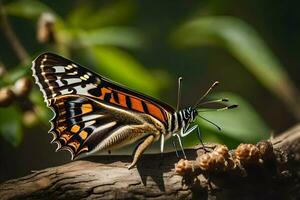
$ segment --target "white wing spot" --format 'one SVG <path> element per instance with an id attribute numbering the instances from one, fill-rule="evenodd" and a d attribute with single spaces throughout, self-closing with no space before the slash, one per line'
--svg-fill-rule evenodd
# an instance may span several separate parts
<path id="1" fill-rule="evenodd" d="M 89 77 L 89 75 L 85 74 L 84 76 L 87 80 Z"/>
<path id="2" fill-rule="evenodd" d="M 77 78 L 73 78 L 69 79 L 67 79 L 65 80 L 69 83 L 68 84 L 78 83 L 81 81 Z"/>
<path id="3" fill-rule="evenodd" d="M 64 83 L 60 80 L 56 80 L 58 81 L 55 81 L 58 85 L 60 87 L 64 86 Z"/>
<path id="4" fill-rule="evenodd" d="M 72 73 L 66 73 L 69 75 L 77 75 L 78 73 L 79 72 L 75 71 Z"/>
<path id="5" fill-rule="evenodd" d="M 54 68 L 56 73 L 61 73 L 65 72 L 65 69 L 63 67 L 59 66 L 54 66 L 56 67 L 52 67 Z"/>
<path id="6" fill-rule="evenodd" d="M 87 80 L 84 76 L 80 76 L 80 80 L 81 79 L 86 81 Z"/>
<path id="7" fill-rule="evenodd" d="M 73 66 L 72 65 L 68 65 L 64 68 L 68 70 L 69 70 L 73 68 Z"/>

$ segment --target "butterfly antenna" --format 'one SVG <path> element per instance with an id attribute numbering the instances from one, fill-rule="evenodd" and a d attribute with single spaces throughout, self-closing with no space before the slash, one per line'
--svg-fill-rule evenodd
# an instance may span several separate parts
<path id="1" fill-rule="evenodd" d="M 219 81 L 215 81 L 210 87 L 204 94 L 204 95 L 201 96 L 198 100 L 193 107 L 194 108 L 196 108 L 197 107 L 200 102 L 201 104 L 201 102 L 210 92 L 213 88 L 219 84 Z"/>
<path id="2" fill-rule="evenodd" d="M 199 117 L 204 120 L 215 126 L 219 131 L 221 131 L 221 127 L 219 126 L 215 123 L 199 115 L 196 117 Z"/>
<path id="3" fill-rule="evenodd" d="M 222 98 L 222 99 L 213 100 L 207 101 L 200 103 L 198 103 L 198 106 L 203 105 L 205 105 L 215 103 L 220 103 L 227 102 L 230 100 L 226 98 Z"/>
<path id="4" fill-rule="evenodd" d="M 181 84 L 182 80 L 182 77 L 179 77 L 178 79 L 178 83 L 177 98 L 177 102 L 176 111 L 178 111 L 180 107 L 181 93 L 181 86 L 182 82 Z"/>
<path id="5" fill-rule="evenodd" d="M 222 111 L 235 108 L 239 106 L 237 104 L 233 104 L 235 105 L 226 106 L 222 108 L 218 108 L 214 109 L 215 108 L 209 109 L 202 109 L 198 110 L 198 112 L 202 112 L 217 111 Z"/>

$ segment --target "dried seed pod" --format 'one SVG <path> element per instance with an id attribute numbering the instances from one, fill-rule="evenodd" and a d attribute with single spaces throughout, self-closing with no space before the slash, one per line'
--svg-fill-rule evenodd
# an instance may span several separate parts
<path id="1" fill-rule="evenodd" d="M 202 155 L 198 158 L 198 162 L 201 169 L 203 170 L 225 171 L 228 169 L 229 165 L 231 166 L 233 164 L 227 162 L 227 158 L 229 158 L 230 157 L 229 152 L 227 147 L 223 145 L 219 145 L 215 147 L 215 148 L 211 153 L 207 153 Z"/>
<path id="2" fill-rule="evenodd" d="M 36 114 L 33 110 L 28 110 L 24 112 L 23 115 L 22 120 L 23 118 L 23 123 L 27 126 L 32 126 L 38 122 L 38 118 Z"/>
<path id="3" fill-rule="evenodd" d="M 225 171 L 226 167 L 226 162 L 224 156 L 219 154 L 219 153 L 214 151 L 214 152 L 211 153 L 211 157 L 210 162 L 209 160 L 211 170 L 221 171 Z"/>
<path id="4" fill-rule="evenodd" d="M 229 157 L 226 159 L 225 168 L 224 167 L 225 171 L 232 170 L 236 168 L 236 166 L 237 166 L 232 157 Z"/>
<path id="5" fill-rule="evenodd" d="M 41 43 L 54 43 L 55 41 L 55 18 L 53 14 L 49 13 L 43 13 L 40 17 L 38 22 L 37 35 L 37 40 Z"/>
<path id="6" fill-rule="evenodd" d="M 14 94 L 11 89 L 10 89 L 6 87 L 5 88 L 1 88 L 0 91 L 0 106 L 7 106 L 11 104 L 13 102 Z"/>
<path id="7" fill-rule="evenodd" d="M 264 161 L 269 160 L 273 158 L 274 158 L 273 146 L 272 146 L 271 142 L 267 141 L 262 141 L 258 143 L 257 142 L 257 146 L 260 152 L 261 156 Z"/>
<path id="8" fill-rule="evenodd" d="M 229 155 L 229 151 L 227 147 L 228 146 L 222 145 L 217 145 L 214 150 L 213 152 L 219 153 L 217 154 L 224 156 L 222 157 L 227 158 L 231 155 Z"/>
<path id="9" fill-rule="evenodd" d="M 240 144 L 237 148 L 235 152 L 237 160 L 238 159 L 243 164 L 257 164 L 259 163 L 260 155 L 259 149 L 254 145 L 252 144 Z"/>
<path id="10" fill-rule="evenodd" d="M 211 168 L 211 164 L 212 166 L 211 159 L 211 154 L 209 153 L 205 153 L 207 154 L 203 154 L 197 159 L 199 164 L 200 168 L 205 171 L 206 170 L 212 169 Z"/>
<path id="11" fill-rule="evenodd" d="M 181 175 L 187 174 L 188 173 L 193 172 L 193 164 L 192 166 L 191 161 L 186 160 L 182 159 L 180 160 L 179 160 L 175 167 L 176 174 L 177 173 Z"/>
<path id="12" fill-rule="evenodd" d="M 32 82 L 26 77 L 23 77 L 19 79 L 15 82 L 13 90 L 16 96 L 21 97 L 27 96 L 31 90 L 32 86 Z"/>

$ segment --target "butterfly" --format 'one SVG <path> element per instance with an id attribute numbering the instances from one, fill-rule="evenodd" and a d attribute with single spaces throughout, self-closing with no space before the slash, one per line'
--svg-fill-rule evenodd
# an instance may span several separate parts
<path id="1" fill-rule="evenodd" d="M 145 150 L 154 142 L 160 139 L 161 141 L 160 149 L 162 153 L 164 149 L 164 141 L 172 136 L 177 136 L 181 148 L 184 153 L 180 137 L 184 137 L 195 130 L 200 134 L 200 128 L 196 125 L 189 127 L 198 114 L 196 107 L 188 107 L 180 110 L 176 110 L 167 104 L 146 95 L 136 92 L 95 73 L 88 69 L 72 61 L 52 53 L 43 53 L 34 60 L 32 66 L 33 76 L 43 95 L 44 100 L 48 106 L 54 111 L 54 117 L 50 120 L 51 126 L 49 132 L 53 134 L 53 142 L 58 143 L 58 150 L 67 150 L 71 153 L 72 159 L 85 156 L 94 155 L 100 152 L 123 147 L 134 143 L 138 143 L 133 153 L 133 160 L 128 169 L 134 167 Z"/>

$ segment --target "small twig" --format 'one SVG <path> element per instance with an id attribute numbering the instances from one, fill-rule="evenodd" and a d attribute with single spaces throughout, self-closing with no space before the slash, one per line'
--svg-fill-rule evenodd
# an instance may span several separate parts
<path id="1" fill-rule="evenodd" d="M 2 25 L 3 30 L 6 37 L 13 49 L 19 60 L 24 64 L 26 64 L 30 62 L 30 56 L 22 45 L 12 28 L 10 23 L 6 15 L 6 13 L 1 0 L 0 3 L 0 18 Z"/>

